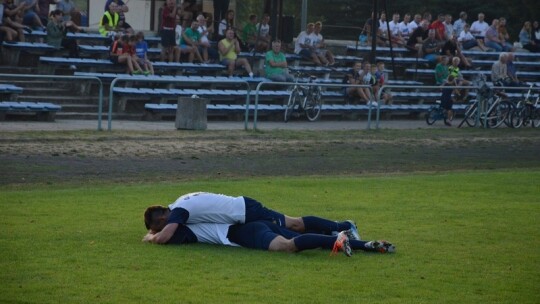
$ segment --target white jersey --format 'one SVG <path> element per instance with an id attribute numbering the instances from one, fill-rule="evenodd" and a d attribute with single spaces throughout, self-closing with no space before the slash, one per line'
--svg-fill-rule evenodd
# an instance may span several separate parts
<path id="1" fill-rule="evenodd" d="M 262 26 L 259 22 L 256 26 L 258 32 L 260 27 L 260 35 L 261 37 L 265 37 L 269 35 L 269 31 L 270 29 L 269 24 L 262 24 Z"/>
<path id="2" fill-rule="evenodd" d="M 222 245 L 235 246 L 240 246 L 237 244 L 229 241 L 227 237 L 228 232 L 230 224 L 203 223 L 202 223 L 197 224 L 188 224 L 187 226 L 196 236 L 198 242 L 203 243 Z"/>
<path id="3" fill-rule="evenodd" d="M 312 45 L 312 41 L 311 39 L 313 38 L 311 34 L 309 35 L 304 31 L 302 31 L 298 36 L 295 43 L 295 49 L 294 51 L 297 55 L 302 49 L 302 48 L 299 44 Z"/>
<path id="4" fill-rule="evenodd" d="M 485 35 L 489 27 L 488 23 L 484 21 L 483 22 L 475 21 L 471 24 L 470 31 L 473 35 L 483 37 L 485 37 Z"/>
<path id="5" fill-rule="evenodd" d="M 217 223 L 232 224 L 245 223 L 246 211 L 244 197 L 233 197 L 220 194 L 201 192 L 196 193 L 191 193 L 181 196 L 173 203 L 168 206 L 170 210 L 181 208 L 186 210 L 189 214 L 187 221 L 187 224 L 201 223 Z"/>
<path id="6" fill-rule="evenodd" d="M 208 43 L 209 41 L 208 37 L 208 33 L 207 33 L 203 35 L 204 32 L 207 31 L 207 27 L 205 26 L 199 26 L 197 30 L 199 31 L 197 32 L 201 33 L 201 36 L 200 41 L 203 43 Z"/>
<path id="7" fill-rule="evenodd" d="M 407 26 L 411 23 L 406 23 L 403 21 L 399 23 L 398 26 L 399 31 L 403 37 L 407 37 L 412 33 L 409 30 L 409 26 Z"/>

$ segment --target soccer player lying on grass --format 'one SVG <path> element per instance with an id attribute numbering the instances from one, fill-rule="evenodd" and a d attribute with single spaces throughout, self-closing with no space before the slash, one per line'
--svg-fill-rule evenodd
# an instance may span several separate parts
<path id="1" fill-rule="evenodd" d="M 148 225 L 151 219 L 150 214 L 154 212 L 164 214 L 163 221 L 167 224 L 187 224 L 208 223 L 241 224 L 256 221 L 263 220 L 275 223 L 279 226 L 301 233 L 307 232 L 331 235 L 346 230 L 351 230 L 357 239 L 361 239 L 358 234 L 356 225 L 350 220 L 341 222 L 337 222 L 313 216 L 295 217 L 291 217 L 267 208 L 257 201 L 251 198 L 243 196 L 234 197 L 221 194 L 217 194 L 205 192 L 199 192 L 185 194 L 167 207 L 161 206 L 152 206 L 148 208 L 145 213 L 145 223 Z M 171 237 L 175 230 L 165 225 L 156 236 L 164 243 Z"/>
<path id="2" fill-rule="evenodd" d="M 310 233 L 300 234 L 267 221 L 254 221 L 244 224 L 230 225 L 232 224 L 203 223 L 183 225 L 179 224 L 165 224 L 166 215 L 155 209 L 149 214 L 150 222 L 145 223 L 150 232 L 143 238 L 143 242 L 166 244 L 184 244 L 197 242 L 222 245 L 235 246 L 272 251 L 297 252 L 305 250 L 319 248 L 332 249 L 333 255 L 342 250 L 345 255 L 350 257 L 354 250 L 361 250 L 385 253 L 395 251 L 395 246 L 385 241 L 373 241 L 367 242 L 355 239 L 350 230 L 342 231 L 335 236 Z M 174 228 L 172 236 L 166 241 L 158 237 L 159 232 L 166 226 Z"/>

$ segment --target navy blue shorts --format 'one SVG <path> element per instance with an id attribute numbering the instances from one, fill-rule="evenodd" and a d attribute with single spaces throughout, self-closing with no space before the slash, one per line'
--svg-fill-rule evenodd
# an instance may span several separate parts
<path id="1" fill-rule="evenodd" d="M 285 237 L 287 239 L 291 239 L 299 235 L 299 233 L 294 232 L 267 221 L 254 221 L 244 224 L 239 224 L 230 226 L 227 237 L 230 241 L 246 248 L 268 250 L 270 244 L 276 237 L 281 236 Z"/>
<path id="2" fill-rule="evenodd" d="M 281 227 L 285 227 L 285 215 L 272 210 L 265 207 L 259 202 L 253 199 L 248 197 L 244 197 L 246 209 L 246 216 L 245 223 L 256 221 L 266 221 L 271 222 Z"/>
<path id="3" fill-rule="evenodd" d="M 175 34 L 175 30 L 174 29 L 170 30 L 166 29 L 162 29 L 161 32 L 161 41 L 162 47 L 171 47 L 176 46 Z"/>

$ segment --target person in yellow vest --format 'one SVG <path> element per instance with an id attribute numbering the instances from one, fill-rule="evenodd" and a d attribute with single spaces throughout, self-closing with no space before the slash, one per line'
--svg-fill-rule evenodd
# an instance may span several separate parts
<path id="1" fill-rule="evenodd" d="M 99 32 L 104 36 L 110 36 L 114 37 L 119 30 L 120 32 L 119 21 L 120 17 L 118 12 L 119 8 L 117 3 L 111 2 L 108 10 L 104 14 L 100 22 L 99 28 Z"/>
<path id="2" fill-rule="evenodd" d="M 230 28 L 225 31 L 225 38 L 218 42 L 218 47 L 220 58 L 220 63 L 227 66 L 230 78 L 232 76 L 236 67 L 243 66 L 248 73 L 250 77 L 253 77 L 253 73 L 250 65 L 246 58 L 238 58 L 237 54 L 238 55 L 241 51 L 239 43 L 235 36 L 234 30 Z"/>

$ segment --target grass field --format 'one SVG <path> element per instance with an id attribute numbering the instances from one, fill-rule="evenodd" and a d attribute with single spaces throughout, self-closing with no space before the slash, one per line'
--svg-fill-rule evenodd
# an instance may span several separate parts
<path id="1" fill-rule="evenodd" d="M 0 303 L 347 303 L 540 303 L 540 186 L 540 170 L 521 169 L 355 177 L 292 177 L 189 181 L 180 183 L 100 183 L 47 185 L 43 184 L 0 186 L 0 249 Z M 355 219 L 363 239 L 386 239 L 397 245 L 397 253 L 386 255 L 358 252 L 350 258 L 340 255 L 331 258 L 328 251 L 314 250 L 295 254 L 279 253 L 198 244 L 182 246 L 161 246 L 140 243 L 145 231 L 141 215 L 149 204 L 172 202 L 179 194 L 198 190 L 255 197 L 269 207 L 293 216 L 316 215 L 333 219 Z"/>

